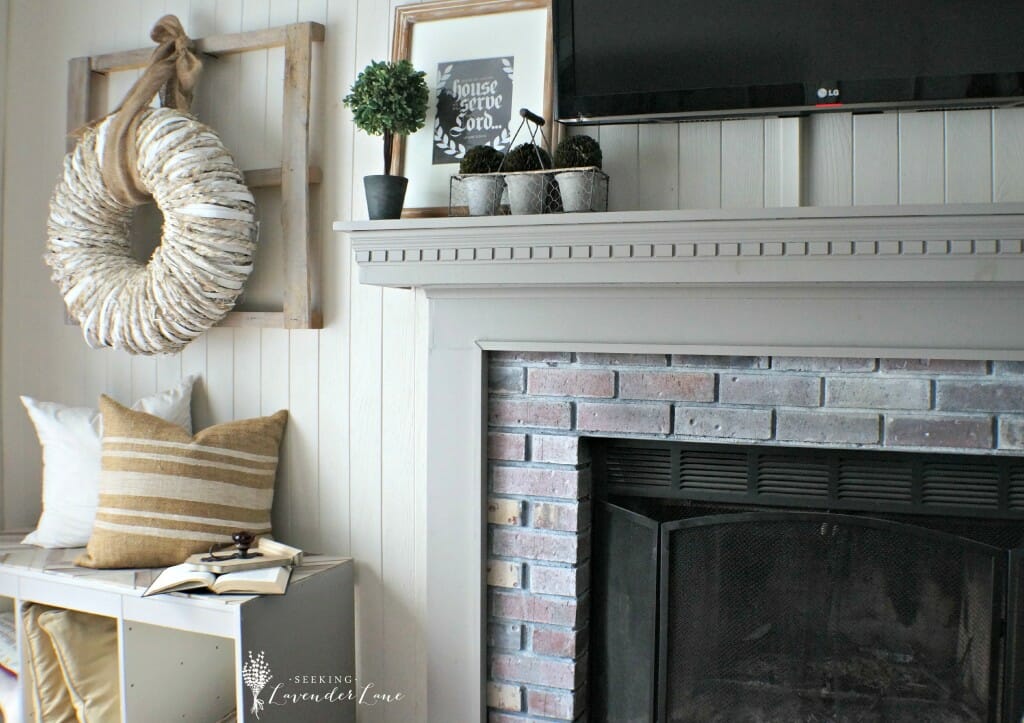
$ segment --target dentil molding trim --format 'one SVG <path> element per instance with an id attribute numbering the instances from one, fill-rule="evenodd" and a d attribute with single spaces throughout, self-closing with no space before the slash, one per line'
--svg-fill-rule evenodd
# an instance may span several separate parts
<path id="1" fill-rule="evenodd" d="M 993 204 L 599 213 L 413 219 L 334 223 L 334 229 L 348 235 L 363 284 L 399 287 L 464 287 L 526 285 L 767 284 L 775 283 L 950 284 L 988 285 L 1024 281 L 1024 203 Z"/>

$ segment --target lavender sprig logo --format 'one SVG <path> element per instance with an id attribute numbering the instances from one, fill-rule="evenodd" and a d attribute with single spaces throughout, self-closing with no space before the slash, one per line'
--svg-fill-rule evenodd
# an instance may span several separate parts
<path id="1" fill-rule="evenodd" d="M 248 660 L 242 665 L 242 677 L 244 683 L 252 693 L 254 698 L 251 711 L 259 720 L 259 713 L 264 709 L 264 702 L 259 696 L 268 683 L 273 677 L 269 663 L 265 659 L 264 651 L 260 651 L 258 655 L 254 657 L 252 651 L 248 651 Z"/>

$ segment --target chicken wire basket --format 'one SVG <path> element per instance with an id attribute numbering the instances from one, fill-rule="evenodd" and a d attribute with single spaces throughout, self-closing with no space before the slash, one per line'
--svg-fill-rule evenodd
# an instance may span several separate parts
<path id="1" fill-rule="evenodd" d="M 607 210 L 609 177 L 596 166 L 564 169 L 453 175 L 450 182 L 449 216 L 519 215 Z"/>

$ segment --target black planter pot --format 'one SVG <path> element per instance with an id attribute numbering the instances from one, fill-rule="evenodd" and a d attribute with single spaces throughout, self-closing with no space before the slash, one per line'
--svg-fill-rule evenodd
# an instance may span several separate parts
<path id="1" fill-rule="evenodd" d="M 369 218 L 373 220 L 384 219 L 397 219 L 401 217 L 408 180 L 406 177 L 390 175 L 370 175 L 363 178 Z"/>

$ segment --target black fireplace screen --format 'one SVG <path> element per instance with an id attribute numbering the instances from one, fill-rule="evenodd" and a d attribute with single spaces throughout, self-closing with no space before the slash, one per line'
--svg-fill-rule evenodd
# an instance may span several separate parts
<path id="1" fill-rule="evenodd" d="M 999 645 L 1005 552 L 951 535 L 890 521 L 831 514 L 766 512 L 719 515 L 665 523 L 661 528 L 658 707 L 661 720 L 694 723 L 768 723 L 869 721 L 954 723 L 996 720 Z"/>

